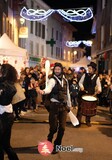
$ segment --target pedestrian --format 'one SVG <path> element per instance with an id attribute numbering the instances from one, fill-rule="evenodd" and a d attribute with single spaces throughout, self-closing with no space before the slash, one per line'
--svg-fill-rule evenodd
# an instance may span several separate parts
<path id="1" fill-rule="evenodd" d="M 86 73 L 86 69 L 84 67 L 80 67 L 79 70 L 77 78 L 78 78 L 78 83 L 79 81 L 83 75 L 84 74 Z"/>
<path id="2" fill-rule="evenodd" d="M 61 145 L 64 134 L 66 124 L 67 114 L 70 110 L 71 105 L 71 101 L 70 97 L 69 88 L 68 80 L 65 77 L 63 71 L 63 67 L 61 63 L 55 63 L 52 75 L 48 82 L 48 86 L 43 90 L 38 90 L 38 92 L 44 95 L 46 94 L 50 94 L 50 98 L 49 119 L 49 123 L 50 127 L 48 137 L 47 136 L 48 141 L 52 142 L 53 141 L 53 137 L 56 132 L 57 132 L 57 136 L 54 142 L 54 149 L 52 153 L 54 154 L 57 153 L 56 148 L 57 145 Z"/>
<path id="3" fill-rule="evenodd" d="M 87 95 L 96 95 L 100 93 L 101 93 L 101 85 L 100 80 L 96 73 L 97 66 L 96 63 L 92 62 L 88 65 L 88 73 L 85 73 L 81 78 L 79 82 L 80 91 L 78 97 L 78 108 L 77 117 L 79 121 L 79 126 L 81 126 L 81 121 L 82 115 L 81 111 L 82 107 L 81 104 L 82 106 L 82 96 L 86 94 Z M 91 125 L 91 116 L 87 115 L 86 116 L 86 124 L 89 128 Z M 89 107 L 89 110 L 91 110 L 91 107 Z"/>
<path id="4" fill-rule="evenodd" d="M 24 108 L 25 104 L 25 99 L 26 99 L 23 88 L 22 87 L 19 82 L 20 81 L 17 82 L 14 84 L 16 88 L 17 91 L 15 95 L 14 95 L 12 100 L 13 110 L 15 114 L 14 121 L 15 119 L 15 121 L 20 119 L 20 114 L 23 109 L 25 112 L 25 106 Z"/>
<path id="5" fill-rule="evenodd" d="M 36 87 L 38 87 L 38 83 L 34 77 L 31 77 L 30 79 L 30 83 L 28 87 L 28 98 L 29 96 L 28 105 L 29 110 L 31 106 L 33 107 L 33 111 L 36 111 L 37 101 L 37 94 Z"/>
<path id="6" fill-rule="evenodd" d="M 16 92 L 16 88 L 15 88 L 14 84 L 17 80 L 17 72 L 15 68 L 9 64 L 2 64 L 0 67 L 0 160 L 4 160 L 4 150 L 8 156 L 9 160 L 19 160 L 16 154 L 10 144 L 11 133 L 12 127 L 14 120 L 12 104 L 11 104 L 13 96 L 14 96 Z"/>
<path id="7" fill-rule="evenodd" d="M 70 86 L 70 92 L 72 104 L 72 108 L 73 107 L 77 109 L 78 104 L 77 97 L 78 99 L 79 87 L 77 80 L 77 79 L 74 78 L 72 81 L 72 84 Z"/>

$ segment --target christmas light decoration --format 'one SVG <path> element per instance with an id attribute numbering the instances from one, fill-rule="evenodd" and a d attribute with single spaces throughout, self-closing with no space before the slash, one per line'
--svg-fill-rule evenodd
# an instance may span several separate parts
<path id="1" fill-rule="evenodd" d="M 26 9 L 26 7 L 23 7 L 20 13 L 20 16 L 26 19 L 26 20 L 35 21 L 39 21 L 46 20 L 48 16 L 50 16 L 52 13 L 57 12 L 67 20 L 71 22 L 83 22 L 88 20 L 92 18 L 93 16 L 93 14 L 91 8 L 87 8 L 86 10 L 82 9 L 76 10 L 72 10 L 72 9 L 65 11 L 61 9 L 56 10 L 52 9 L 50 9 L 47 11 L 46 11 L 42 9 L 36 9 L 38 10 L 30 9 Z"/>
<path id="2" fill-rule="evenodd" d="M 77 10 L 71 10 L 71 9 L 66 11 L 62 10 L 61 11 L 60 9 L 56 11 L 60 14 L 66 19 L 72 22 L 83 22 L 88 20 L 92 18 L 93 16 L 92 10 L 89 8 L 86 10 L 82 9 L 75 11 Z"/>
<path id="3" fill-rule="evenodd" d="M 46 20 L 48 16 L 49 16 L 54 12 L 56 11 L 53 9 L 49 9 L 48 11 L 42 10 L 44 9 L 39 10 L 29 9 L 27 11 L 26 7 L 23 7 L 20 13 L 20 16 L 27 20 L 34 21 L 39 21 Z"/>
<path id="4" fill-rule="evenodd" d="M 77 47 L 82 43 L 86 45 L 86 46 L 90 46 L 91 48 L 92 44 L 92 41 L 88 40 L 89 41 L 81 40 L 79 41 L 66 41 L 66 45 L 67 47 L 71 47 L 71 48 L 73 47 Z"/>
<path id="5" fill-rule="evenodd" d="M 92 46 L 92 41 L 87 40 L 89 41 L 82 40 L 84 41 L 81 42 L 87 46 L 91 46 L 90 47 Z"/>
<path id="6" fill-rule="evenodd" d="M 72 47 L 70 48 L 74 47 L 78 47 L 81 42 L 82 41 L 66 41 L 66 46 L 68 47 Z"/>

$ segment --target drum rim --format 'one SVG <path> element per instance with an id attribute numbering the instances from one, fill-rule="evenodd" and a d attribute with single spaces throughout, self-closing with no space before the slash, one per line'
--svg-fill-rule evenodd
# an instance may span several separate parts
<path id="1" fill-rule="evenodd" d="M 96 96 L 88 95 L 84 95 L 82 96 L 82 100 L 90 102 L 94 102 L 97 101 L 97 98 Z M 96 100 L 87 100 L 83 99 L 83 97 L 84 97 L 87 96 L 94 97 Z"/>

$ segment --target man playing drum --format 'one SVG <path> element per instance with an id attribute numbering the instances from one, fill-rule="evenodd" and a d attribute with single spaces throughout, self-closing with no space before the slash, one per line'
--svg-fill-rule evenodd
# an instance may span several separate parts
<path id="1" fill-rule="evenodd" d="M 99 78 L 96 74 L 96 70 L 97 66 L 96 63 L 92 62 L 88 65 L 88 72 L 84 74 L 81 78 L 79 82 L 80 91 L 78 97 L 78 108 L 77 117 L 79 121 L 79 126 L 81 126 L 81 121 L 82 115 L 86 116 L 86 124 L 89 128 L 91 125 L 91 116 L 93 116 L 93 113 L 91 115 L 91 113 L 92 105 L 93 104 L 90 104 L 91 99 L 95 99 L 95 97 L 93 97 L 101 92 L 101 84 Z M 84 95 L 89 95 L 88 97 L 89 99 L 88 98 L 89 103 L 86 103 L 84 106 L 83 99 Z M 89 105 L 89 107 L 88 107 L 87 105 Z M 85 114 L 82 113 L 85 112 Z M 96 114 L 95 112 L 94 115 Z M 87 98 L 87 96 L 85 97 Z M 85 100 L 87 101 L 87 99 Z M 92 112 L 94 111 L 92 110 Z M 87 106 L 87 109 L 86 108 Z M 96 109 L 95 110 L 96 112 Z M 89 110 L 88 109 L 89 108 Z"/>

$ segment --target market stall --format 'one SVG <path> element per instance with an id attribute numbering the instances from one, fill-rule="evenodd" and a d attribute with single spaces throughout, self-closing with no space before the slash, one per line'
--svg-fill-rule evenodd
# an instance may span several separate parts
<path id="1" fill-rule="evenodd" d="M 16 68 L 19 73 L 22 67 L 23 68 L 27 66 L 28 66 L 28 59 L 27 50 L 19 47 L 14 44 L 5 32 L 1 37 L 0 40 L 0 61 L 1 65 L 3 63 L 8 63 L 12 65 Z"/>

